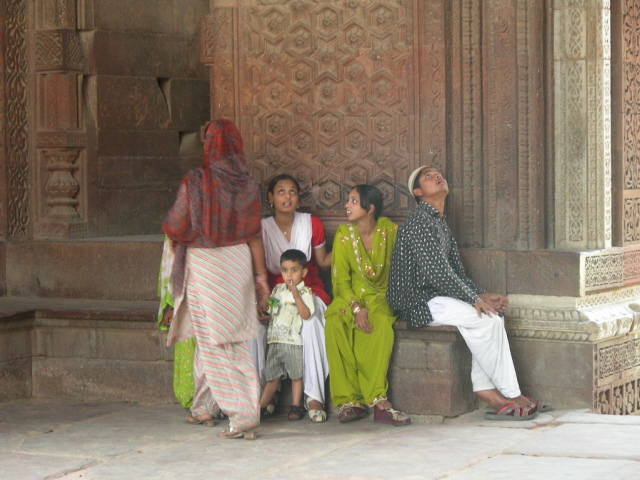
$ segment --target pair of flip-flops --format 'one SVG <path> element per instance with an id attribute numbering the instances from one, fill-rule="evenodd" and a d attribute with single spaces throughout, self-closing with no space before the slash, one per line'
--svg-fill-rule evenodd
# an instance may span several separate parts
<path id="1" fill-rule="evenodd" d="M 534 401 L 529 397 L 525 397 L 534 403 L 534 407 L 523 407 L 514 402 L 508 404 L 497 412 L 486 412 L 483 417 L 488 420 L 503 421 L 524 421 L 534 419 L 542 412 L 547 412 L 552 410 L 552 406 L 539 401 Z"/>

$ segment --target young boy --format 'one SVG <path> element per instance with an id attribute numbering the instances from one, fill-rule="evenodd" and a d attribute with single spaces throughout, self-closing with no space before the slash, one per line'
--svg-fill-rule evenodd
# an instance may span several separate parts
<path id="1" fill-rule="evenodd" d="M 266 383 L 260 400 L 261 414 L 262 419 L 267 418 L 271 415 L 266 408 L 277 388 L 280 378 L 286 378 L 287 373 L 292 382 L 292 404 L 288 416 L 288 420 L 302 420 L 305 411 L 301 405 L 303 389 L 302 377 L 303 373 L 303 352 L 301 332 L 303 320 L 308 320 L 313 314 L 315 309 L 313 295 L 310 288 L 304 286 L 303 278 L 307 275 L 306 265 L 307 261 L 306 255 L 299 250 L 291 249 L 284 252 L 280 258 L 281 271 L 284 283 L 276 285 L 269 300 L 271 319 L 268 327 L 267 338 L 268 349 L 265 370 Z"/>

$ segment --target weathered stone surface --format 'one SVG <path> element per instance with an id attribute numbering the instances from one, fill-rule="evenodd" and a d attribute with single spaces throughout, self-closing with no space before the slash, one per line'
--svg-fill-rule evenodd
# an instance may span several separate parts
<path id="1" fill-rule="evenodd" d="M 394 346 L 391 363 L 401 369 L 422 368 L 427 365 L 427 346 L 423 341 L 415 340 L 398 340 Z"/>
<path id="2" fill-rule="evenodd" d="M 208 73 L 206 67 L 199 62 L 199 43 L 196 38 L 171 35 L 148 34 L 144 33 L 110 32 L 98 30 L 87 34 L 83 38 L 89 50 L 88 67 L 90 74 L 103 75 L 138 76 L 162 78 L 194 78 L 207 79 Z"/>
<path id="3" fill-rule="evenodd" d="M 179 153 L 179 135 L 177 131 L 143 131 L 113 130 L 111 131 L 100 131 L 98 137 L 98 147 L 100 152 L 100 156 L 124 156 L 157 157 L 177 156 Z"/>
<path id="4" fill-rule="evenodd" d="M 592 408 L 594 392 L 593 343 L 580 343 L 517 339 L 511 338 L 510 342 L 512 354 L 521 390 L 526 394 L 553 404 L 557 408 Z"/>
<path id="5" fill-rule="evenodd" d="M 200 18 L 209 12 L 209 0 L 194 0 L 186 2 L 182 0 L 138 0 L 134 3 L 124 2 L 117 0 L 93 0 L 95 29 L 122 32 L 161 33 L 173 35 L 196 35 L 199 27 Z"/>
<path id="6" fill-rule="evenodd" d="M 433 342 L 435 343 L 429 343 L 427 348 L 426 363 L 426 367 L 431 370 L 451 371 L 453 364 L 458 360 L 452 358 L 452 346 L 449 344 L 442 344 Z"/>
<path id="7" fill-rule="evenodd" d="M 166 332 L 156 331 L 150 332 L 146 330 L 138 330 L 134 331 L 128 330 L 97 329 L 95 332 L 96 344 L 96 357 L 102 359 L 119 360 L 142 361 L 152 362 L 161 361 L 170 361 L 172 358 L 173 347 L 170 348 L 166 346 Z"/>
<path id="8" fill-rule="evenodd" d="M 15 328 L 0 329 L 0 361 L 6 361 L 31 358 L 32 354 L 32 347 L 31 328 L 26 326 L 19 328 Z"/>
<path id="9" fill-rule="evenodd" d="M 396 407 L 409 413 L 431 415 L 457 416 L 475 408 L 475 398 L 472 392 L 470 377 L 471 358 L 470 353 L 457 329 L 453 327 L 426 327 L 415 330 L 406 330 L 406 322 L 395 322 L 396 341 L 390 364 L 389 373 L 390 396 Z"/>
<path id="10" fill-rule="evenodd" d="M 190 131 L 198 133 L 198 139 L 201 126 L 209 119 L 209 84 L 207 80 L 193 79 L 185 79 L 180 78 L 167 80 L 167 85 L 168 99 L 171 121 L 170 125 L 172 129 L 182 131 Z"/>
<path id="11" fill-rule="evenodd" d="M 468 276 L 480 287 L 488 292 L 506 295 L 508 287 L 507 280 L 507 256 L 505 251 L 482 249 L 465 249 L 460 251 L 462 261 Z"/>
<path id="12" fill-rule="evenodd" d="M 506 253 L 507 259 L 507 292 L 535 295 L 570 296 L 581 296 L 580 252 L 567 251 L 547 251 L 525 252 L 510 251 Z"/>
<path id="13" fill-rule="evenodd" d="M 162 238 L 158 236 L 147 238 L 143 237 L 133 241 L 129 239 L 110 239 L 70 242 L 52 241 L 13 242 L 7 246 L 7 277 L 10 295 L 117 300 L 155 300 L 157 296 L 157 280 L 162 248 Z"/>
<path id="14" fill-rule="evenodd" d="M 172 362 L 153 362 L 97 359 L 36 357 L 33 360 L 33 390 L 32 394 L 34 398 L 51 398 L 84 400 L 158 402 L 173 402 L 172 378 Z"/>
<path id="15" fill-rule="evenodd" d="M 32 384 L 31 370 L 32 366 L 32 358 L 22 358 L 17 360 L 0 361 L 0 403 L 18 399 L 28 398 L 31 396 Z"/>
<path id="16" fill-rule="evenodd" d="M 101 133 L 106 130 L 124 130 L 135 131 L 164 130 L 168 128 L 170 123 L 169 106 L 157 79 L 153 77 L 130 77 L 99 75 L 97 79 L 97 125 Z"/>

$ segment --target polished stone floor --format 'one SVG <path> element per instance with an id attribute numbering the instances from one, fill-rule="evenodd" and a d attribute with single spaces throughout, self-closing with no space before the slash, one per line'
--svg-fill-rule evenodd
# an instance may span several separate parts
<path id="1" fill-rule="evenodd" d="M 560 411 L 543 414 L 531 422 L 489 422 L 478 411 L 453 419 L 417 418 L 412 426 L 397 428 L 373 423 L 372 417 L 343 426 L 333 415 L 325 424 L 313 424 L 309 421 L 289 422 L 284 417 L 270 420 L 260 426 L 258 440 L 222 440 L 214 435 L 226 425 L 224 421 L 212 428 L 185 424 L 183 411 L 176 405 L 150 405 L 115 403 L 83 403 L 32 400 L 0 404 L 0 480 L 61 479 L 101 480 L 111 479 L 297 479 L 330 480 L 399 479 L 545 479 L 600 479 L 606 477 L 621 480 L 640 479 L 640 417 L 601 416 L 577 411 Z"/>

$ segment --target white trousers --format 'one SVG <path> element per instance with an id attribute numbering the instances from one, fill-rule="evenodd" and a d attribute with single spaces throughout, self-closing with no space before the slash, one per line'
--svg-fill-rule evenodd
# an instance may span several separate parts
<path id="1" fill-rule="evenodd" d="M 449 297 L 435 297 L 429 301 L 428 305 L 434 320 L 430 326 L 454 326 L 458 328 L 472 354 L 472 369 L 471 378 L 474 392 L 496 389 L 507 398 L 514 398 L 521 395 L 506 333 L 504 326 L 503 318 L 497 315 L 490 316 L 483 314 L 479 317 L 474 306 L 460 300 Z"/>
<path id="2" fill-rule="evenodd" d="M 310 319 L 303 321 L 301 334 L 303 341 L 304 369 L 303 373 L 304 395 L 325 404 L 325 385 L 329 370 L 326 356 L 324 328 L 325 324 L 324 315 L 327 307 L 319 297 L 314 295 L 315 311 Z M 262 387 L 265 383 L 264 366 L 265 367 L 267 326 L 261 326 L 258 338 L 247 341 L 247 345 Z"/>

